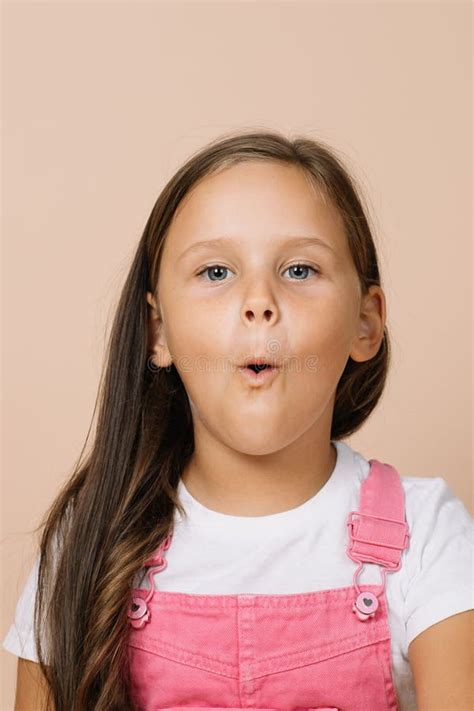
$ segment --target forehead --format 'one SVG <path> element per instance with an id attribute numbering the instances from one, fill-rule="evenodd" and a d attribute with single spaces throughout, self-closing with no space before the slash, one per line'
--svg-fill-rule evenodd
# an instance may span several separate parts
<path id="1" fill-rule="evenodd" d="M 198 241 L 224 235 L 245 246 L 274 241 L 283 235 L 318 235 L 325 239 L 342 255 L 347 248 L 342 219 L 330 200 L 313 184 L 301 168 L 272 161 L 246 161 L 223 169 L 200 180 L 183 199 L 177 209 L 169 228 L 164 251 L 176 256 Z"/>

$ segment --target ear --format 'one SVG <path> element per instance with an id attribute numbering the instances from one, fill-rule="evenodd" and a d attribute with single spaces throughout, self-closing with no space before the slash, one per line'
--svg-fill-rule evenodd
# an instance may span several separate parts
<path id="1" fill-rule="evenodd" d="M 384 293 L 381 287 L 373 284 L 369 289 L 367 294 L 363 296 L 361 304 L 357 333 L 354 339 L 350 356 L 354 361 L 361 362 L 369 360 L 376 355 L 383 340 L 385 322 L 386 320 L 386 306 Z"/>
<path id="2" fill-rule="evenodd" d="M 152 293 L 148 291 L 146 295 L 146 299 L 149 305 L 148 328 L 148 350 L 149 356 L 154 366 L 164 368 L 172 364 L 172 358 L 167 345 L 163 327 L 163 320 L 161 316 L 159 307 Z"/>

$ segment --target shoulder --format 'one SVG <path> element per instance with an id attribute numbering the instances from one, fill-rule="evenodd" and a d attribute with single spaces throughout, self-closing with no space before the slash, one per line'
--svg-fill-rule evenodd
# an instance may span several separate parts
<path id="1" fill-rule="evenodd" d="M 403 572 L 404 615 L 408 645 L 416 636 L 429 627 L 447 618 L 474 607 L 472 556 L 474 545 L 474 520 L 461 499 L 456 495 L 443 477 L 428 477 L 400 476 L 405 495 L 406 519 L 410 534 L 409 545 L 403 554 L 402 562 Z"/>
<path id="2" fill-rule="evenodd" d="M 406 519 L 409 535 L 408 547 L 402 553 L 400 574 L 396 576 L 399 587 L 399 614 L 404 623 L 405 648 L 426 629 L 460 613 L 474 609 L 474 577 L 472 565 L 474 545 L 474 519 L 461 499 L 456 495 L 443 476 L 408 476 L 397 467 L 396 463 L 388 462 L 397 470 L 404 493 Z M 354 452 L 359 471 L 358 484 L 366 478 L 370 469 L 369 461 L 358 452 Z"/>
<path id="3" fill-rule="evenodd" d="M 431 545 L 433 547 L 440 541 L 445 539 L 447 535 L 455 533 L 465 539 L 466 544 L 472 543 L 474 528 L 474 520 L 461 499 L 456 496 L 446 480 L 442 477 L 400 476 L 401 482 L 405 496 L 405 514 L 411 537 L 411 547 Z"/>
<path id="4" fill-rule="evenodd" d="M 459 525 L 472 532 L 474 524 L 474 519 L 467 510 L 462 500 L 456 496 L 443 476 L 413 476 L 407 475 L 395 464 L 389 462 L 399 474 L 401 484 L 404 492 L 406 520 L 415 540 L 419 538 L 425 529 L 437 521 L 438 512 L 442 511 L 444 520 L 451 515 L 459 516 Z M 360 498 L 360 487 L 370 472 L 370 461 L 357 451 L 351 448 L 353 459 L 350 467 L 354 475 L 353 479 L 356 489 L 356 495 Z"/>
<path id="5" fill-rule="evenodd" d="M 413 502 L 426 500 L 426 496 L 432 497 L 436 500 L 436 497 L 444 498 L 448 497 L 460 500 L 453 492 L 445 478 L 438 476 L 411 476 L 403 475 L 398 469 L 400 476 L 401 482 L 407 497 Z"/>

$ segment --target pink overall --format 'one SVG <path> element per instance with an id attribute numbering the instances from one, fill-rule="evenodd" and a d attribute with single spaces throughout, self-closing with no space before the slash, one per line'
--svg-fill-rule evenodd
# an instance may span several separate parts
<path id="1" fill-rule="evenodd" d="M 146 561 L 151 589 L 134 588 L 128 611 L 130 626 L 128 653 L 132 697 L 139 711 L 186 711 L 253 709 L 260 711 L 398 711 L 399 707 L 392 677 L 390 634 L 385 587 L 385 574 L 400 569 L 402 550 L 407 548 L 409 535 L 405 515 L 404 494 L 398 471 L 393 467 L 372 458 L 368 477 L 362 482 L 359 511 L 350 511 L 346 522 L 348 533 L 347 555 L 358 564 L 350 586 L 313 592 L 286 594 L 243 594 L 209 595 L 154 590 L 153 574 L 168 565 L 163 555 L 171 543 L 172 533 L 164 540 L 153 557 Z M 380 564 L 382 585 L 357 585 L 357 578 L 364 562 Z"/>

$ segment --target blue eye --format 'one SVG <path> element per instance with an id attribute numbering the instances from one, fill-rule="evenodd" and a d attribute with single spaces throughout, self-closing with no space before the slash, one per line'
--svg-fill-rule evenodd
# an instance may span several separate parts
<path id="1" fill-rule="evenodd" d="M 315 273 L 319 273 L 319 271 L 313 267 L 309 265 L 298 263 L 291 265 L 284 271 L 287 271 L 291 269 L 299 270 L 303 269 L 304 270 L 308 270 L 308 269 L 314 272 Z M 301 279 L 298 275 L 297 280 L 304 280 L 306 279 Z"/>
<path id="2" fill-rule="evenodd" d="M 224 266 L 217 264 L 213 265 L 210 265 L 202 269 L 196 276 L 201 276 L 206 273 L 215 275 L 224 272 L 228 272 L 232 270 Z M 317 274 L 321 273 L 317 269 L 306 264 L 296 263 L 297 264 L 290 265 L 285 271 L 292 269 L 299 270 L 310 270 L 314 273 Z M 207 280 L 215 282 L 226 280 L 219 278 L 215 279 L 211 277 Z M 298 274 L 296 280 L 306 280 L 299 275 Z"/>
<path id="3" fill-rule="evenodd" d="M 203 274 L 207 272 L 211 272 L 213 273 L 221 271 L 231 271 L 226 267 L 217 264 L 206 267 L 197 274 L 197 276 L 201 276 Z M 223 281 L 223 279 L 212 279 L 212 278 L 208 280 L 211 281 Z"/>

